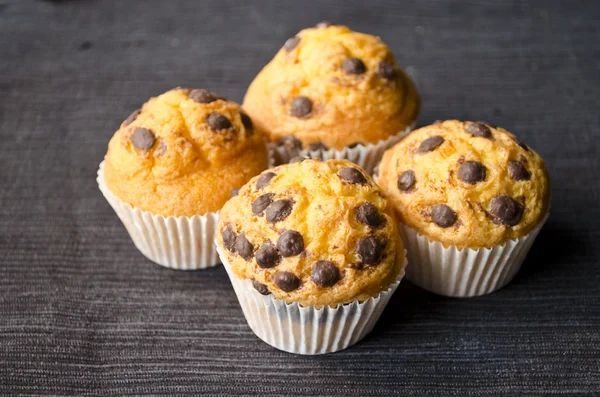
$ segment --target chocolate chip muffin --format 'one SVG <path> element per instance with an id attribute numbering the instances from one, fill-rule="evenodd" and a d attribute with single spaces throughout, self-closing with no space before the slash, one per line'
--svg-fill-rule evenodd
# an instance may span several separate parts
<path id="1" fill-rule="evenodd" d="M 548 211 L 550 193 L 548 176 L 544 161 L 536 152 L 508 131 L 483 122 L 465 122 L 449 120 L 413 131 L 409 136 L 385 153 L 380 166 L 378 182 L 397 210 L 403 222 L 420 233 L 446 245 L 475 248 L 495 246 L 527 234 L 544 218 Z"/>
<path id="2" fill-rule="evenodd" d="M 192 89 L 176 88 L 150 100 L 128 117 L 111 139 L 105 161 L 104 175 L 108 188 L 120 199 L 136 208 L 165 216 L 192 216 L 218 211 L 229 198 L 231 190 L 244 184 L 251 178 L 267 168 L 268 158 L 264 137 L 248 115 L 236 104 L 203 89 Z"/>
<path id="3" fill-rule="evenodd" d="M 286 41 L 284 45 L 269 64 L 259 73 L 249 87 L 242 106 L 266 133 L 271 141 L 297 149 L 324 150 L 328 148 L 339 149 L 350 146 L 373 144 L 398 134 L 415 123 L 419 110 L 419 98 L 413 83 L 399 67 L 391 51 L 378 37 L 352 31 L 345 26 L 322 23 L 313 28 L 305 29 Z"/>
<path id="4" fill-rule="evenodd" d="M 416 130 L 384 154 L 378 176 L 378 181 L 397 211 L 401 220 L 399 230 L 406 245 L 408 258 L 411 265 L 407 270 L 407 277 L 414 283 L 430 291 L 446 296 L 465 297 L 488 294 L 506 285 L 518 271 L 548 215 L 550 194 L 548 176 L 544 162 L 536 152 L 508 131 L 483 122 L 465 122 L 450 120 Z"/>
<path id="5" fill-rule="evenodd" d="M 387 289 L 398 277 L 404 266 L 403 246 L 386 200 L 377 186 L 365 172 L 346 160 L 323 161 L 310 159 L 299 159 L 293 163 L 271 169 L 252 179 L 221 210 L 217 243 L 223 250 L 222 256 L 237 278 L 251 280 L 254 287 L 260 294 L 272 294 L 275 298 L 312 307 L 333 306 L 356 301 L 363 301 Z"/>

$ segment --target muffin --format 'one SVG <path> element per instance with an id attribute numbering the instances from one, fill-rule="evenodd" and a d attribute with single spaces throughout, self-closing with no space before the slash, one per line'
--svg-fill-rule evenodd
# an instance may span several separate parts
<path id="1" fill-rule="evenodd" d="M 548 214 L 550 202 L 550 185 L 545 163 L 536 152 L 508 131 L 483 122 L 465 122 L 450 120 L 418 129 L 385 153 L 379 167 L 378 182 L 395 208 L 401 222 L 400 231 L 404 237 L 411 266 L 407 272 L 407 278 L 424 288 L 441 294 L 453 296 L 470 296 L 486 294 L 502 287 L 516 274 Z"/>
<path id="2" fill-rule="evenodd" d="M 214 265 L 218 262 L 213 243 L 218 211 L 229 198 L 232 190 L 241 186 L 268 166 L 268 155 L 264 137 L 238 105 L 203 89 L 176 88 L 148 101 L 125 120 L 110 141 L 105 159 L 100 168 L 98 180 L 100 188 L 123 222 L 139 250 L 151 260 L 167 267 L 196 269 Z"/>
<path id="3" fill-rule="evenodd" d="M 294 353 L 315 354 L 340 350 L 356 342 L 371 330 L 404 273 L 405 259 L 403 247 L 391 209 L 379 188 L 363 170 L 347 160 L 324 161 L 300 158 L 290 164 L 277 167 L 250 180 L 222 209 L 216 240 L 222 261 L 226 268 L 250 326 L 261 339 L 277 348 Z"/>
<path id="4" fill-rule="evenodd" d="M 334 158 L 345 158 L 356 162 L 370 173 L 385 149 L 400 139 L 401 134 L 415 123 L 419 110 L 419 98 L 414 84 L 399 67 L 392 52 L 378 37 L 352 31 L 345 26 L 322 23 L 313 28 L 304 29 L 288 40 L 275 56 L 256 77 L 249 87 L 242 106 L 276 146 L 281 161 L 286 161 L 299 153 L 325 159 Z M 375 155 L 367 156 L 373 150 Z"/>

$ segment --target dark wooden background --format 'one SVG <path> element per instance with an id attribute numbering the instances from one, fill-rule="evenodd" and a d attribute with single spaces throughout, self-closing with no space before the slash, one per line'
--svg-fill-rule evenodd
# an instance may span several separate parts
<path id="1" fill-rule="evenodd" d="M 600 5 L 594 1 L 313 1 L 0 1 L 0 393 L 8 395 L 242 395 L 385 395 L 424 396 L 559 395 L 600 395 L 600 161 Z M 145 100 L 175 86 L 204 87 L 240 102 L 248 83 L 288 37 L 300 29 L 326 19 L 381 36 L 416 81 L 425 105 L 419 125 L 446 118 L 485 120 L 519 134 L 546 159 L 553 184 L 552 214 L 520 273 L 508 287 L 490 296 L 464 300 L 441 298 L 403 282 L 373 333 L 364 341 L 344 352 L 314 358 L 282 353 L 259 341 L 247 326 L 223 268 L 197 272 L 170 271 L 148 262 L 133 246 L 124 228 L 96 187 L 95 173 L 118 124 Z"/>

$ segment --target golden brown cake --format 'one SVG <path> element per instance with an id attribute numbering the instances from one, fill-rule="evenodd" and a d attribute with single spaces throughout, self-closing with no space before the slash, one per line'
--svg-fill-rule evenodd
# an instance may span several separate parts
<path id="1" fill-rule="evenodd" d="M 266 171 L 243 186 L 237 195 L 227 202 L 221 211 L 217 240 L 234 274 L 241 279 L 250 279 L 261 294 L 272 293 L 274 297 L 306 306 L 333 306 L 354 301 L 362 301 L 377 295 L 395 281 L 402 269 L 404 258 L 403 246 L 386 200 L 376 184 L 360 169 L 346 160 L 331 160 L 327 161 L 300 159 L 296 162 Z"/>
<path id="2" fill-rule="evenodd" d="M 525 235 L 541 221 L 548 212 L 550 192 L 548 176 L 544 161 L 539 155 L 514 135 L 503 129 L 481 122 L 450 120 L 424 127 L 414 131 L 384 154 L 379 171 L 378 182 L 396 209 L 402 222 L 433 240 L 442 242 L 445 246 L 452 245 L 471 248 L 490 247 Z"/>
<path id="3" fill-rule="evenodd" d="M 251 84 L 244 99 L 243 107 L 272 140 L 284 145 L 296 145 L 315 150 L 321 148 L 341 148 L 359 143 L 376 143 L 397 134 L 415 122 L 419 109 L 419 98 L 413 83 L 399 67 L 391 51 L 378 37 L 352 31 L 347 27 L 339 25 L 320 24 L 314 28 L 304 29 L 288 40 L 267 66 L 259 73 Z"/>
<path id="4" fill-rule="evenodd" d="M 237 104 L 202 89 L 176 88 L 150 100 L 128 117 L 111 139 L 105 161 L 105 179 L 109 190 L 122 200 L 142 210 L 165 216 L 192 216 L 218 211 L 229 198 L 231 190 L 240 186 L 268 167 L 268 156 L 264 138 L 249 116 L 244 113 Z"/>

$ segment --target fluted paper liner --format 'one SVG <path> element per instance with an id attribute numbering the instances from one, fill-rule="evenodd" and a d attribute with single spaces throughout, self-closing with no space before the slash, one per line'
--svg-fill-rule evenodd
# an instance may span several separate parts
<path id="1" fill-rule="evenodd" d="M 521 237 L 490 248 L 473 249 L 469 248 L 459 249 L 455 246 L 444 247 L 442 243 L 432 240 L 406 225 L 399 223 L 399 230 L 407 251 L 408 260 L 410 264 L 406 271 L 408 280 L 431 292 L 441 295 L 453 297 L 470 297 L 488 294 L 497 290 L 509 283 L 519 270 L 526 256 L 548 216 L 547 214 L 540 223 L 526 235 Z"/>
<path id="2" fill-rule="evenodd" d="M 106 185 L 104 175 L 104 160 L 99 167 L 97 180 L 99 188 L 126 228 L 133 242 L 140 252 L 150 260 L 165 267 L 176 269 L 193 270 L 209 268 L 219 264 L 218 254 L 215 248 L 214 238 L 218 225 L 219 214 L 211 212 L 201 216 L 197 215 L 190 217 L 181 216 L 177 217 L 172 216 L 166 217 L 136 208 L 121 200 L 112 193 Z"/>
<path id="3" fill-rule="evenodd" d="M 305 156 L 324 160 L 337 159 L 346 159 L 358 165 L 370 174 L 372 174 L 375 167 L 379 162 L 385 151 L 397 143 L 412 130 L 412 126 L 397 134 L 387 139 L 373 144 L 361 145 L 352 148 L 346 147 L 340 150 L 334 149 L 312 151 L 308 149 L 299 150 L 276 145 L 274 142 L 269 143 L 270 152 L 274 158 L 273 161 L 278 165 L 287 163 L 293 158 L 297 156 Z"/>
<path id="4" fill-rule="evenodd" d="M 263 296 L 254 289 L 250 280 L 239 279 L 233 272 L 219 245 L 217 247 L 223 264 L 228 274 L 245 317 L 252 331 L 262 340 L 273 347 L 290 353 L 312 355 L 330 353 L 342 350 L 356 343 L 366 336 L 373 328 L 387 304 L 403 278 L 406 265 L 406 250 L 404 260 L 404 266 L 394 283 L 376 297 L 372 297 L 363 302 L 356 301 L 349 304 L 339 305 L 335 308 L 327 306 L 318 309 L 310 306 L 304 307 L 297 303 L 287 303 L 270 295 Z"/>

